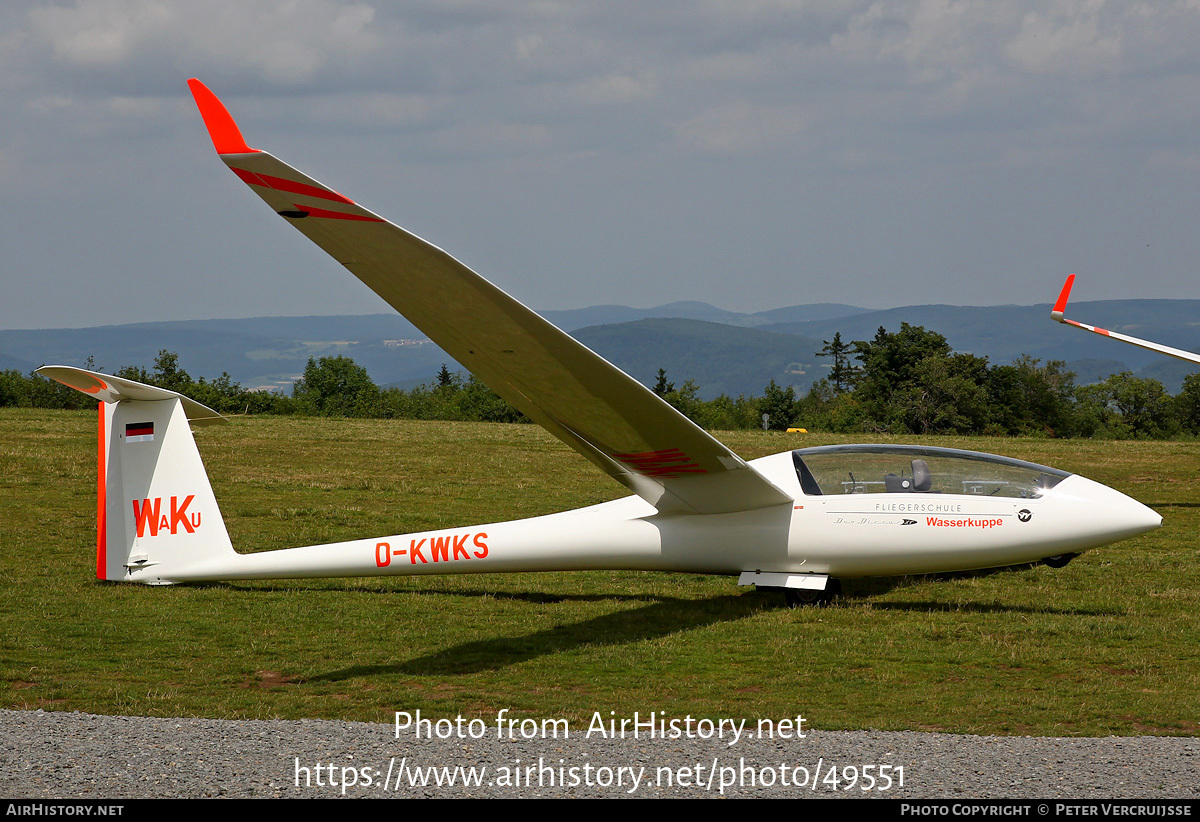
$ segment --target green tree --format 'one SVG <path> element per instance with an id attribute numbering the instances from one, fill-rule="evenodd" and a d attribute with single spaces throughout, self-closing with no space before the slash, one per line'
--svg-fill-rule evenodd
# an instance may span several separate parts
<path id="1" fill-rule="evenodd" d="M 699 389 L 694 380 L 688 379 L 680 389 L 675 389 L 674 383 L 670 383 L 667 391 L 661 395 L 666 402 L 685 416 L 696 422 L 698 413 L 703 402 L 699 397 Z"/>
<path id="2" fill-rule="evenodd" d="M 944 433 L 981 433 L 987 421 L 989 408 L 986 388 L 987 360 L 967 354 L 953 354 L 946 356 L 931 355 L 920 360 L 912 370 L 912 380 L 893 392 L 890 413 L 891 429 L 921 434 Z"/>
<path id="3" fill-rule="evenodd" d="M 1098 433 L 1117 438 L 1165 438 L 1179 432 L 1180 425 L 1176 415 L 1179 404 L 1171 399 L 1158 380 L 1138 378 L 1127 372 L 1112 375 L 1102 383 L 1083 387 L 1079 392 L 1084 402 L 1099 410 L 1101 429 Z"/>
<path id="4" fill-rule="evenodd" d="M 350 357 L 339 356 L 309 359 L 303 375 L 293 386 L 293 396 L 302 412 L 325 416 L 375 416 L 381 413 L 380 392 L 363 367 L 358 365 Z"/>
<path id="5" fill-rule="evenodd" d="M 29 393 L 24 376 L 17 369 L 11 369 L 0 372 L 0 406 L 7 407 L 26 405 L 24 401 Z"/>
<path id="6" fill-rule="evenodd" d="M 154 371 L 148 372 L 144 367 L 126 366 L 116 371 L 116 376 L 148 384 L 190 396 L 194 383 L 189 374 L 180 367 L 178 353 L 162 349 L 154 360 Z"/>
<path id="7" fill-rule="evenodd" d="M 195 383 L 191 377 L 179 364 L 179 354 L 165 350 L 160 351 L 154 362 L 154 370 L 152 377 L 156 385 L 188 396 Z"/>
<path id="8" fill-rule="evenodd" d="M 840 332 L 836 332 L 832 341 L 823 341 L 824 347 L 815 355 L 829 357 L 833 360 L 828 380 L 836 393 L 840 394 L 852 387 L 859 373 L 859 368 L 853 365 L 851 361 L 854 355 L 855 349 L 853 345 L 842 341 Z"/>
<path id="9" fill-rule="evenodd" d="M 864 414 L 864 427 L 880 431 L 891 430 L 897 425 L 893 409 L 897 406 L 897 393 L 912 386 L 916 365 L 929 356 L 947 357 L 952 353 L 950 347 L 942 335 L 927 331 L 922 327 L 902 323 L 899 331 L 893 334 L 881 326 L 871 341 L 853 341 L 855 355 L 861 364 L 861 371 L 854 391 Z M 908 431 L 907 427 L 901 426 L 902 431 Z"/>
<path id="10" fill-rule="evenodd" d="M 897 433 L 979 433 L 984 426 L 988 415 L 986 384 L 988 368 L 986 359 L 967 354 L 955 354 L 943 335 L 902 322 L 899 332 L 889 333 L 881 326 L 872 341 L 854 341 L 854 347 L 862 368 L 854 393 L 863 414 L 863 428 Z"/>
<path id="11" fill-rule="evenodd" d="M 790 386 L 783 390 L 772 378 L 764 391 L 764 395 L 759 402 L 759 414 L 769 414 L 768 427 L 772 430 L 785 430 L 792 425 L 797 413 L 797 402 L 794 388 Z"/>
<path id="12" fill-rule="evenodd" d="M 667 382 L 665 369 L 659 368 L 657 374 L 657 378 L 652 390 L 656 395 L 663 397 L 675 390 L 675 386 L 673 382 Z"/>
<path id="13" fill-rule="evenodd" d="M 854 391 L 837 392 L 828 379 L 821 379 L 812 385 L 806 395 L 797 401 L 796 423 L 810 430 L 818 430 L 844 433 L 860 430 L 862 414 L 860 406 Z"/>
<path id="14" fill-rule="evenodd" d="M 453 413 L 450 419 L 469 421 L 496 422 L 528 422 L 527 418 L 518 410 L 476 378 L 472 374 L 465 385 L 456 393 L 453 404 Z"/>
<path id="15" fill-rule="evenodd" d="M 95 408 L 96 399 L 41 376 L 32 370 L 27 376 L 15 369 L 0 372 L 0 406 L 11 406 L 62 409 L 72 409 Z"/>
<path id="16" fill-rule="evenodd" d="M 996 433 L 1013 435 L 1056 436 L 1074 436 L 1079 429 L 1076 398 L 1075 374 L 1067 369 L 1062 361 L 1050 361 L 1042 365 L 1039 360 L 1027 356 L 1023 356 L 1010 365 L 995 366 L 990 370 L 987 386 L 992 407 L 991 421 Z"/>
<path id="17" fill-rule="evenodd" d="M 1191 374 L 1185 378 L 1180 392 L 1175 397 L 1176 416 L 1182 428 L 1190 434 L 1200 434 L 1200 374 Z"/>

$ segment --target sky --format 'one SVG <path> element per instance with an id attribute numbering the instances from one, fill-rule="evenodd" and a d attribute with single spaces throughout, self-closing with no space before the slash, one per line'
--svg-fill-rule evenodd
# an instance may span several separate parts
<path id="1" fill-rule="evenodd" d="M 979 305 L 1051 302 L 1068 272 L 1078 274 L 1073 300 L 1200 297 L 1200 1 L 1008 0 L 795 0 L 559 2 L 555 0 L 270 0 L 9 2 L 0 5 L 0 328 L 77 327 L 163 320 L 388 312 L 387 305 L 275 215 L 218 161 L 185 82 L 198 76 L 227 104 L 247 140 L 437 245 L 536 310 L 700 300 L 738 312 L 829 301 L 876 308 L 933 303 Z"/>

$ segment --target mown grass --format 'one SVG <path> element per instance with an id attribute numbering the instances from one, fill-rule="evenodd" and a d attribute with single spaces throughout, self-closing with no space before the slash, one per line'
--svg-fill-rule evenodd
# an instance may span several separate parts
<path id="1" fill-rule="evenodd" d="M 1131 494 L 1164 514 L 1166 526 L 1154 534 L 1088 553 L 1061 571 L 1041 566 L 981 575 L 846 581 L 846 596 L 833 608 L 786 610 L 776 596 L 742 589 L 725 577 L 616 572 L 262 582 L 147 588 L 94 580 L 95 414 L 5 409 L 0 414 L 0 679 L 5 707 L 171 716 L 333 718 L 388 722 L 394 710 L 491 718 L 503 707 L 519 716 L 589 718 L 594 711 L 750 718 L 804 715 L 812 728 L 924 729 L 968 733 L 1056 735 L 1198 734 L 1200 725 L 1200 576 L 1195 539 L 1200 523 L 1200 444 L 1189 442 L 1106 442 L 932 437 L 921 441 L 1000 453 L 1077 471 Z M 618 497 L 624 490 L 537 427 L 433 422 L 250 418 L 196 435 L 236 547 L 259 550 L 537 515 Z M 846 439 L 744 431 L 718 435 L 746 458 Z"/>

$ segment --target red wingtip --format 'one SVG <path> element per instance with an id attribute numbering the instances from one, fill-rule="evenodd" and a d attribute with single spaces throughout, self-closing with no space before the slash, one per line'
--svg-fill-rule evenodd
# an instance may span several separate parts
<path id="1" fill-rule="evenodd" d="M 1059 296 L 1052 310 L 1052 317 L 1058 319 L 1062 317 L 1065 310 L 1075 277 L 1076 275 L 1072 274 L 1067 277 Z"/>
<path id="2" fill-rule="evenodd" d="M 248 147 L 236 123 L 220 100 L 198 79 L 193 78 L 188 80 L 188 84 L 218 154 L 253 153 L 259 151 Z"/>

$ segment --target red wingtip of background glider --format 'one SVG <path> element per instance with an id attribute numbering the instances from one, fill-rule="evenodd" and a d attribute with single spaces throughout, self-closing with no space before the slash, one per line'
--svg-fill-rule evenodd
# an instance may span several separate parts
<path id="1" fill-rule="evenodd" d="M 193 78 L 188 80 L 188 84 L 218 154 L 254 153 L 258 151 L 247 146 L 237 125 L 221 101 L 198 79 Z"/>
<path id="2" fill-rule="evenodd" d="M 1051 317 L 1061 322 L 1062 320 L 1075 277 L 1076 275 L 1072 274 L 1067 277 L 1059 296 L 1052 310 Z"/>

